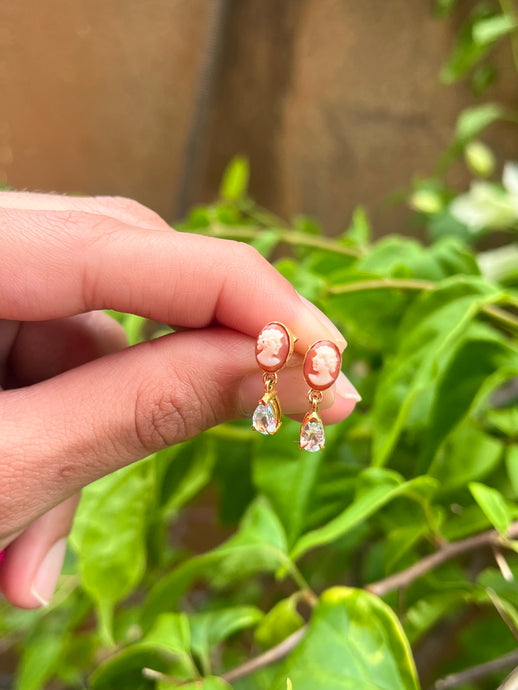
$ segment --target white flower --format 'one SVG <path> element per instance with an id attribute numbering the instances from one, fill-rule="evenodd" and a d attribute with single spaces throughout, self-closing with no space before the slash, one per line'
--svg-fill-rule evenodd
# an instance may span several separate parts
<path id="1" fill-rule="evenodd" d="M 516 224 L 518 217 L 518 165 L 509 163 L 504 167 L 504 189 L 490 183 L 477 181 L 472 184 L 468 193 L 459 196 L 451 203 L 450 210 L 455 217 L 473 231 L 484 229 L 507 229 Z"/>

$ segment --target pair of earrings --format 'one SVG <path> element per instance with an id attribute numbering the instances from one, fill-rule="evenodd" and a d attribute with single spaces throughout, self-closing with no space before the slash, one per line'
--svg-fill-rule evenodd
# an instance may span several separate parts
<path id="1" fill-rule="evenodd" d="M 278 380 L 277 372 L 282 369 L 292 355 L 296 338 L 285 325 L 279 322 L 271 322 L 264 327 L 258 337 L 256 345 L 256 359 L 263 372 L 265 392 L 253 414 L 253 427 L 262 434 L 269 435 L 276 433 L 281 424 L 281 407 L 275 387 Z M 302 421 L 299 444 L 300 448 L 310 452 L 317 452 L 325 447 L 325 431 L 318 407 L 323 398 L 323 391 L 327 389 L 336 381 L 341 369 L 341 354 L 335 343 L 327 340 L 322 340 L 314 343 L 306 352 L 303 367 L 304 378 L 309 387 L 308 397 L 310 408 Z"/>

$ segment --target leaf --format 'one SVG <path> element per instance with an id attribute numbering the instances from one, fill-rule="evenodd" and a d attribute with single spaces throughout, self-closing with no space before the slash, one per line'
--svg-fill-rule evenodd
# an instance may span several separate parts
<path id="1" fill-rule="evenodd" d="M 161 481 L 161 496 L 160 501 L 163 506 L 164 516 L 170 519 L 210 481 L 215 461 L 215 442 L 205 435 L 188 444 L 183 444 L 167 451 L 168 455 L 174 454 Z"/>
<path id="2" fill-rule="evenodd" d="M 238 631 L 254 626 L 263 618 L 263 613 L 258 608 L 250 606 L 237 606 L 228 608 L 191 615 L 189 619 L 191 634 L 191 649 L 202 662 L 206 673 L 210 673 L 210 656 L 214 647 Z"/>
<path id="3" fill-rule="evenodd" d="M 37 635 L 26 644 L 22 660 L 17 670 L 16 685 L 16 690 L 39 690 L 45 686 L 47 682 L 55 673 L 61 652 L 62 653 L 64 641 L 63 636 L 55 633 Z"/>
<path id="4" fill-rule="evenodd" d="M 260 254 L 268 259 L 280 241 L 280 234 L 279 230 L 273 229 L 271 230 L 261 230 L 251 244 Z"/>
<path id="5" fill-rule="evenodd" d="M 488 45 L 494 42 L 500 38 L 514 31 L 517 26 L 516 20 L 512 17 L 506 14 L 502 14 L 487 18 L 481 19 L 476 22 L 473 27 L 472 32 L 475 42 L 481 45 Z"/>
<path id="6" fill-rule="evenodd" d="M 249 165 L 247 159 L 241 156 L 236 156 L 229 163 L 224 173 L 220 189 L 220 193 L 223 198 L 230 201 L 237 201 L 246 194 L 249 180 Z"/>
<path id="7" fill-rule="evenodd" d="M 117 690 L 121 688 L 143 688 L 154 687 L 153 683 L 145 678 L 142 672 L 144 668 L 149 668 L 178 677 L 185 681 L 197 677 L 197 671 L 190 655 L 190 631 L 188 617 L 184 614 L 163 614 L 157 617 L 153 627 L 143 639 L 124 650 L 97 669 L 90 680 L 90 686 L 95 690 Z"/>
<path id="8" fill-rule="evenodd" d="M 444 452 L 437 454 L 436 458 L 429 470 L 429 474 L 438 480 L 443 491 L 450 491 L 457 488 L 462 488 L 470 481 L 482 478 L 493 470 L 502 456 L 504 447 L 501 441 L 471 426 L 464 425 L 456 431 L 444 448 Z"/>
<path id="9" fill-rule="evenodd" d="M 507 448 L 505 462 L 506 460 L 506 464 L 507 472 L 512 487 L 515 494 L 518 495 L 518 444 L 512 444 Z"/>
<path id="10" fill-rule="evenodd" d="M 304 620 L 297 610 L 297 602 L 301 597 L 296 593 L 291 596 L 278 602 L 264 617 L 256 629 L 254 636 L 257 643 L 265 648 L 271 648 L 278 644 L 304 625 Z"/>
<path id="11" fill-rule="evenodd" d="M 389 361 L 383 371 L 376 392 L 373 411 L 374 419 L 373 449 L 374 463 L 380 465 L 386 463 L 405 427 L 415 419 L 424 428 L 434 399 L 434 391 L 442 372 L 466 335 L 466 330 L 483 305 L 498 300 L 503 294 L 477 276 L 456 276 L 439 283 L 435 289 L 421 295 L 407 311 L 400 327 L 400 344 L 394 360 Z"/>
<path id="12" fill-rule="evenodd" d="M 457 121 L 455 134 L 457 141 L 465 143 L 477 135 L 494 122 L 502 118 L 505 112 L 501 105 L 490 103 L 466 109 L 461 113 Z"/>
<path id="13" fill-rule="evenodd" d="M 456 590 L 456 589 L 433 593 L 421 598 L 406 611 L 405 620 L 405 630 L 411 643 L 414 644 L 433 626 L 442 619 L 449 616 L 456 617 L 459 608 L 465 604 L 469 599 L 469 593 L 464 590 Z"/>
<path id="14" fill-rule="evenodd" d="M 364 591 L 342 587 L 335 587 L 323 593 L 312 615 L 306 635 L 284 663 L 272 686 L 272 690 L 284 690 L 289 676 L 295 690 L 416 690 L 419 686 L 410 648 L 397 618 L 391 609 L 380 599 Z"/>
<path id="15" fill-rule="evenodd" d="M 471 21 L 463 26 L 458 40 L 453 50 L 447 59 L 440 72 L 440 78 L 443 84 L 452 84 L 464 78 L 473 67 L 486 56 L 491 46 L 478 43 L 473 39 L 472 32 L 472 28 L 473 22 Z"/>
<path id="16" fill-rule="evenodd" d="M 253 475 L 254 483 L 259 491 L 267 496 L 282 522 L 287 534 L 289 546 L 293 544 L 295 540 L 301 533 L 307 513 L 310 496 L 317 477 L 319 467 L 324 456 L 322 453 L 309 453 L 300 451 L 296 443 L 289 447 L 279 444 L 272 446 L 266 443 L 258 445 L 253 457 Z M 298 433 L 298 424 L 291 422 L 292 434 Z"/>
<path id="17" fill-rule="evenodd" d="M 379 483 L 375 483 L 358 496 L 343 512 L 323 526 L 304 534 L 296 543 L 291 553 L 292 560 L 296 561 L 305 553 L 311 549 L 334 541 L 356 526 L 362 523 L 369 517 L 395 498 L 410 493 L 428 492 L 435 488 L 435 481 L 425 475 L 403 483 L 401 479 L 397 477 L 396 473 L 385 473 Z M 368 476 L 373 470 L 367 470 L 364 475 Z"/>
<path id="18" fill-rule="evenodd" d="M 205 579 L 214 587 L 218 588 L 226 586 L 230 583 L 240 581 L 257 573 L 275 572 L 282 567 L 288 572 L 292 572 L 294 566 L 287 554 L 286 536 L 281 524 L 265 498 L 261 497 L 253 502 L 244 516 L 238 532 L 216 549 L 190 559 L 179 566 L 155 585 L 149 595 L 143 611 L 143 625 L 148 628 L 158 613 L 175 608 L 186 590 L 199 578 Z"/>
<path id="19" fill-rule="evenodd" d="M 444 439 L 466 416 L 476 402 L 479 394 L 490 392 L 485 388 L 494 388 L 504 380 L 512 377 L 518 369 L 518 359 L 514 350 L 501 341 L 482 339 L 469 339 L 456 350 L 448 365 L 438 378 L 435 396 L 422 449 L 421 468 L 427 468 Z M 488 385 L 494 380 L 494 385 Z"/>
<path id="20" fill-rule="evenodd" d="M 142 672 L 144 668 L 150 668 L 163 673 L 171 673 L 171 661 L 163 650 L 153 648 L 146 645 L 134 644 L 96 669 L 90 678 L 88 687 L 94 690 L 119 690 L 126 688 L 133 690 L 152 690 L 155 686 L 155 682 L 145 678 Z"/>
<path id="21" fill-rule="evenodd" d="M 474 498 L 490 522 L 500 533 L 504 534 L 510 525 L 512 517 L 508 509 L 504 498 L 497 490 L 480 483 L 473 482 L 469 484 L 469 488 Z"/>
<path id="22" fill-rule="evenodd" d="M 99 611 L 102 635 L 107 643 L 111 640 L 111 623 L 113 607 L 129 593 L 143 575 L 146 559 L 145 533 L 150 491 L 149 461 L 144 461 L 123 469 L 98 481 L 85 489 L 70 541 L 78 554 L 81 585 L 94 601 Z"/>
<path id="23" fill-rule="evenodd" d="M 363 206 L 357 206 L 353 211 L 350 225 L 346 232 L 342 236 L 342 240 L 346 245 L 360 246 L 366 246 L 370 240 L 371 234 L 371 225 L 366 210 Z"/>

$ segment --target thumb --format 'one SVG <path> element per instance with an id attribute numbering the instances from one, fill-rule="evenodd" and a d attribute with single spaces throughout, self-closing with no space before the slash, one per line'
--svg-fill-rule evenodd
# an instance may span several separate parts
<path id="1" fill-rule="evenodd" d="M 172 334 L 93 361 L 48 380 L 23 389 L 4 391 L 0 399 L 0 521 L 4 535 L 15 533 L 51 507 L 60 503 L 91 481 L 160 449 L 185 440 L 216 424 L 250 413 L 261 394 L 262 385 L 260 371 L 256 375 L 256 387 L 250 385 L 250 375 L 258 371 L 255 362 L 253 341 L 249 337 L 224 328 L 214 328 Z M 289 413 L 303 412 L 307 387 L 299 370 L 282 372 L 288 387 L 282 400 Z"/>

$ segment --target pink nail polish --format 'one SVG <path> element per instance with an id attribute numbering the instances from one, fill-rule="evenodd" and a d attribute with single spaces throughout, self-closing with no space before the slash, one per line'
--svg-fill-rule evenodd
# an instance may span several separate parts
<path id="1" fill-rule="evenodd" d="M 0 563 L 2 562 L 5 556 L 6 551 L 5 549 L 1 551 L 0 552 Z"/>

